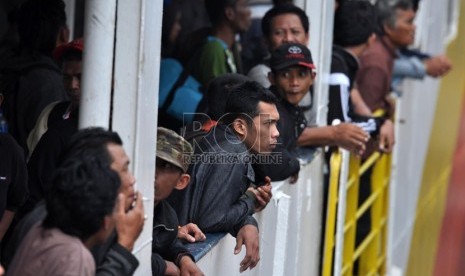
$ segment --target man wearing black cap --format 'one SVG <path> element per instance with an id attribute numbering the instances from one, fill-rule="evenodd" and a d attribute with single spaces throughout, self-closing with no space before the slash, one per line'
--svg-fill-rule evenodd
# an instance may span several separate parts
<path id="1" fill-rule="evenodd" d="M 270 61 L 271 69 L 269 75 L 269 79 L 272 85 L 270 89 L 280 98 L 277 106 L 281 119 L 278 123 L 278 129 L 282 135 L 282 142 L 284 147 L 289 150 L 294 150 L 296 146 L 338 146 L 346 149 L 358 154 L 362 154 L 365 149 L 365 144 L 369 137 L 367 133 L 357 126 L 352 124 L 344 123 L 334 126 L 308 127 L 304 116 L 301 110 L 297 105 L 302 98 L 306 95 L 315 78 L 316 74 L 310 51 L 306 46 L 295 43 L 281 45 L 273 53 Z"/>

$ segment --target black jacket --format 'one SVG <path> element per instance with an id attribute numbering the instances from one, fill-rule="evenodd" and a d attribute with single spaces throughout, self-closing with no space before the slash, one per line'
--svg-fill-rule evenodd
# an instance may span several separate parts
<path id="1" fill-rule="evenodd" d="M 78 117 L 77 115 L 65 120 L 59 121 L 49 128 L 40 139 L 32 154 L 28 163 L 28 171 L 29 177 L 28 184 L 30 195 L 28 199 L 22 208 L 19 216 L 26 214 L 42 199 L 45 197 L 49 189 L 50 181 L 56 168 L 59 164 L 59 159 L 63 150 L 70 139 L 78 130 Z"/>
<path id="2" fill-rule="evenodd" d="M 27 172 L 26 163 L 23 152 L 14 139 L 8 134 L 4 133 L 0 133 L 0 210 L 0 221 L 5 210 L 16 212 L 19 207 L 23 205 L 28 195 L 27 180 Z"/>
<path id="3" fill-rule="evenodd" d="M 96 246 L 91 250 L 96 264 L 96 276 L 128 276 L 132 275 L 137 268 L 139 264 L 138 260 L 132 253 L 122 246 L 117 242 L 117 238 L 116 231 L 113 232 L 104 244 Z"/>
<path id="4" fill-rule="evenodd" d="M 279 181 L 284 180 L 296 174 L 300 171 L 300 163 L 297 158 L 297 154 L 295 150 L 297 146 L 296 141 L 307 125 L 307 121 L 300 107 L 292 105 L 279 95 L 274 86 L 269 89 L 276 95 L 279 100 L 276 105 L 280 116 L 277 126 L 280 135 L 278 139 L 279 143 L 273 151 L 272 155 L 281 157 L 279 162 L 272 162 L 264 164 L 253 164 L 257 181 L 263 180 L 264 176 L 269 176 L 272 181 Z"/>
<path id="5" fill-rule="evenodd" d="M 67 98 L 63 84 L 61 70 L 51 58 L 40 53 L 30 54 L 23 53 L 23 54 L 9 58 L 1 69 L 2 81 L 2 86 L 7 82 L 6 78 L 12 87 L 15 89 L 4 91 L 5 96 L 4 108 L 5 116 L 9 123 L 9 131 L 23 149 L 27 152 L 27 146 L 26 141 L 30 131 L 32 130 L 41 112 L 50 102 L 67 100 Z"/>
<path id="6" fill-rule="evenodd" d="M 179 223 L 175 212 L 168 202 L 162 201 L 154 208 L 154 219 L 152 237 L 152 275 L 164 275 L 166 270 L 166 265 L 165 260 L 173 262 L 179 265 L 178 263 L 180 254 L 190 256 L 194 261 L 193 257 L 177 237 Z"/>
<path id="7" fill-rule="evenodd" d="M 327 122 L 330 126 L 334 120 L 338 119 L 342 122 L 351 122 L 358 125 L 373 137 L 379 133 L 379 127 L 383 124 L 385 119 L 359 115 L 354 112 L 352 104 L 350 100 L 350 94 L 359 66 L 358 59 L 340 46 L 334 45 L 332 55 L 330 80 L 329 97 Z"/>
<path id="8" fill-rule="evenodd" d="M 203 232 L 231 232 L 234 236 L 242 226 L 249 224 L 257 226 L 257 222 L 252 216 L 254 212 L 255 198 L 244 196 L 246 191 L 256 178 L 251 163 L 250 155 L 246 147 L 231 129 L 220 124 L 215 127 L 205 136 L 195 143 L 194 157 L 188 171 L 191 176 L 191 180 L 187 188 L 181 191 L 174 190 L 167 200 L 176 211 L 180 224 L 184 225 L 191 222 L 197 224 Z"/>

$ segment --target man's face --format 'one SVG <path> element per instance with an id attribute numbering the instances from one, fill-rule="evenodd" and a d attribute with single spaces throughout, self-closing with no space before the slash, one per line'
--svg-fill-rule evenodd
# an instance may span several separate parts
<path id="1" fill-rule="evenodd" d="M 254 118 L 251 126 L 247 126 L 247 134 L 244 140 L 244 142 L 250 151 L 254 153 L 271 153 L 276 146 L 278 137 L 279 137 L 279 132 L 277 128 L 277 122 L 279 119 L 279 114 L 275 104 L 271 104 L 263 102 L 259 102 L 258 107 L 260 114 Z"/>
<path id="2" fill-rule="evenodd" d="M 65 89 L 69 98 L 74 104 L 79 105 L 81 93 L 80 85 L 82 68 L 82 61 L 74 60 L 70 60 L 68 61 L 64 61 L 62 66 L 63 76 L 63 81 Z"/>
<path id="3" fill-rule="evenodd" d="M 107 147 L 110 154 L 113 160 L 110 168 L 117 172 L 119 176 L 121 181 L 121 185 L 118 192 L 124 194 L 126 200 L 125 203 L 125 210 L 129 210 L 129 209 L 135 198 L 135 191 L 134 186 L 136 181 L 134 176 L 129 169 L 129 159 L 121 145 L 110 143 Z"/>
<path id="4" fill-rule="evenodd" d="M 238 0 L 234 8 L 234 13 L 233 24 L 237 32 L 244 32 L 248 30 L 251 25 L 251 11 L 248 5 L 248 0 Z"/>
<path id="5" fill-rule="evenodd" d="M 175 21 L 169 35 L 169 41 L 171 44 L 175 44 L 181 30 L 182 29 L 181 24 L 181 13 L 177 11 Z"/>
<path id="6" fill-rule="evenodd" d="M 409 45 L 414 42 L 415 30 L 416 28 L 413 22 L 415 17 L 415 12 L 411 9 L 406 10 L 398 9 L 396 12 L 397 16 L 396 18 L 395 27 L 392 29 L 388 27 L 386 32 L 389 38 L 395 46 L 400 47 L 404 47 Z"/>
<path id="7" fill-rule="evenodd" d="M 181 179 L 182 171 L 176 166 L 158 157 L 156 160 L 155 185 L 155 206 L 161 201 L 167 198 L 171 194 L 173 190 Z"/>
<path id="8" fill-rule="evenodd" d="M 272 51 L 284 43 L 299 43 L 305 45 L 307 45 L 309 41 L 309 37 L 308 33 L 306 33 L 304 28 L 298 15 L 290 13 L 286 14 L 279 15 L 271 20 L 270 37 L 268 39 L 270 45 Z"/>
<path id="9" fill-rule="evenodd" d="M 274 83 L 280 95 L 293 105 L 297 105 L 304 97 L 308 93 L 310 88 L 313 83 L 313 78 L 312 74 L 311 69 L 305 67 L 299 66 L 295 66 L 284 69 L 273 74 L 274 79 Z"/>

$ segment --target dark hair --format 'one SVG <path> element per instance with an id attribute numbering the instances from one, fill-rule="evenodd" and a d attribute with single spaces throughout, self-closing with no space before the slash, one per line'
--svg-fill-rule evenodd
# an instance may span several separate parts
<path id="1" fill-rule="evenodd" d="M 83 156 L 91 154 L 96 154 L 100 157 L 103 164 L 109 167 L 113 161 L 111 156 L 107 149 L 107 146 L 110 142 L 118 145 L 122 145 L 122 141 L 119 135 L 115 132 L 98 127 L 93 127 L 80 130 L 72 136 L 62 152 L 60 160 L 65 160 L 69 156 Z"/>
<path id="2" fill-rule="evenodd" d="M 97 232 L 101 228 L 105 216 L 111 214 L 114 208 L 118 191 L 120 184 L 120 179 L 117 173 L 108 166 L 102 162 L 98 152 L 89 151 L 89 155 L 71 156 L 57 169 L 52 179 L 50 189 L 46 195 L 46 203 L 47 215 L 43 223 L 44 228 L 57 228 L 69 235 L 75 236 L 84 241 Z"/>
<path id="3" fill-rule="evenodd" d="M 205 0 L 205 8 L 212 25 L 215 25 L 219 23 L 223 20 L 225 16 L 224 12 L 227 7 L 234 7 L 236 4 L 238 0 Z"/>
<path id="4" fill-rule="evenodd" d="M 378 0 L 375 5 L 377 18 L 377 27 L 376 31 L 380 34 L 384 34 L 384 26 L 386 25 L 394 29 L 397 17 L 397 10 L 406 10 L 413 9 L 413 3 L 409 0 L 398 0 L 393 2 L 386 0 Z"/>
<path id="5" fill-rule="evenodd" d="M 275 6 L 268 11 L 267 11 L 265 15 L 262 19 L 261 25 L 263 34 L 264 34 L 265 38 L 269 38 L 271 34 L 271 28 L 272 20 L 276 17 L 280 15 L 287 14 L 294 14 L 298 16 L 305 31 L 308 35 L 309 29 L 309 19 L 304 10 L 292 4 L 284 4 Z"/>
<path id="6" fill-rule="evenodd" d="M 26 49 L 32 50 L 36 50 L 46 55 L 50 55 L 55 47 L 60 28 L 66 27 L 65 3 L 61 0 L 29 0 L 22 4 L 19 9 L 17 18 L 18 32 L 21 46 Z"/>
<path id="7" fill-rule="evenodd" d="M 343 47 L 360 45 L 366 43 L 370 36 L 374 33 L 376 20 L 374 7 L 369 1 L 343 1 L 335 12 L 334 25 L 334 34 L 333 39 L 335 44 Z"/>
<path id="8" fill-rule="evenodd" d="M 274 6 L 279 5 L 288 4 L 292 4 L 293 2 L 293 0 L 272 0 L 272 2 Z"/>
<path id="9" fill-rule="evenodd" d="M 415 12 L 417 12 L 418 8 L 419 8 L 419 4 L 420 0 L 413 0 L 412 3 L 412 7 Z"/>
<path id="10" fill-rule="evenodd" d="M 213 79 L 209 84 L 206 93 L 208 108 L 208 114 L 212 120 L 219 120 L 221 116 L 225 113 L 226 105 L 225 99 L 227 99 L 230 92 L 235 86 L 240 84 L 251 80 L 251 79 L 241 74 L 233 73 L 228 73 L 219 76 Z"/>
<path id="11" fill-rule="evenodd" d="M 58 62 L 61 66 L 62 66 L 64 62 L 73 61 L 82 61 L 82 51 L 75 49 L 68 49 L 62 54 Z"/>
<path id="12" fill-rule="evenodd" d="M 175 45 L 172 45 L 170 41 L 169 42 L 171 32 L 176 22 L 177 18 L 177 14 L 180 13 L 180 8 L 176 2 L 166 2 L 165 0 L 163 7 L 162 27 L 161 42 L 161 57 L 168 57 L 174 50 Z"/>
<path id="13" fill-rule="evenodd" d="M 226 101 L 225 116 L 223 116 L 221 122 L 227 125 L 231 124 L 235 119 L 240 118 L 245 119 L 248 124 L 251 125 L 253 118 L 259 115 L 260 110 L 258 108 L 259 101 L 272 104 L 277 104 L 277 99 L 275 95 L 258 83 L 254 81 L 247 81 L 232 88 Z"/>

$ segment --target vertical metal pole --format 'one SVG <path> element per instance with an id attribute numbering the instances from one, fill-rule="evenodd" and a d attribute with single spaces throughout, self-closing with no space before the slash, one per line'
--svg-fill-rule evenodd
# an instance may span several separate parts
<path id="1" fill-rule="evenodd" d="M 135 246 L 134 252 L 140 263 L 135 275 L 151 275 L 151 252 L 153 208 L 157 120 L 158 100 L 159 72 L 161 41 L 162 1 L 144 0 L 118 0 L 117 12 L 114 77 L 113 111 L 111 117 L 113 129 L 117 131 L 123 139 L 125 148 L 131 160 L 132 169 L 137 179 L 137 188 L 147 199 L 144 203 L 144 209 L 148 219 L 145 222 L 144 229 Z"/>
<path id="2" fill-rule="evenodd" d="M 65 10 L 67 17 L 67 24 L 69 29 L 70 35 L 70 36 L 71 41 L 74 37 L 75 14 L 76 2 L 75 0 L 65 0 Z"/>
<path id="3" fill-rule="evenodd" d="M 350 154 L 348 151 L 341 149 L 342 153 L 342 160 L 340 176 L 339 182 L 338 203 L 337 210 L 336 237 L 335 245 L 334 264 L 334 275 L 342 275 L 343 260 L 344 246 L 344 230 L 346 214 L 347 194 L 347 183 L 349 172 L 349 164 Z"/>
<path id="4" fill-rule="evenodd" d="M 98 0 L 87 0 L 85 11 L 84 36 L 84 41 L 85 47 L 83 57 L 83 69 L 81 90 L 82 90 L 79 124 L 80 128 L 94 126 L 109 127 L 111 99 L 112 76 L 113 66 L 113 57 L 115 30 L 116 10 L 116 0 L 108 0 L 104 1 Z"/>
<path id="5" fill-rule="evenodd" d="M 301 0 L 296 2 L 300 2 L 300 7 L 304 9 L 310 20 L 310 43 L 309 47 L 315 60 L 318 74 L 314 84 L 314 96 L 313 103 L 317 105 L 312 111 L 316 113 L 317 123 L 319 125 L 326 125 L 326 119 L 328 99 L 329 77 L 332 49 L 332 35 L 334 12 L 334 1 L 315 1 Z"/>

